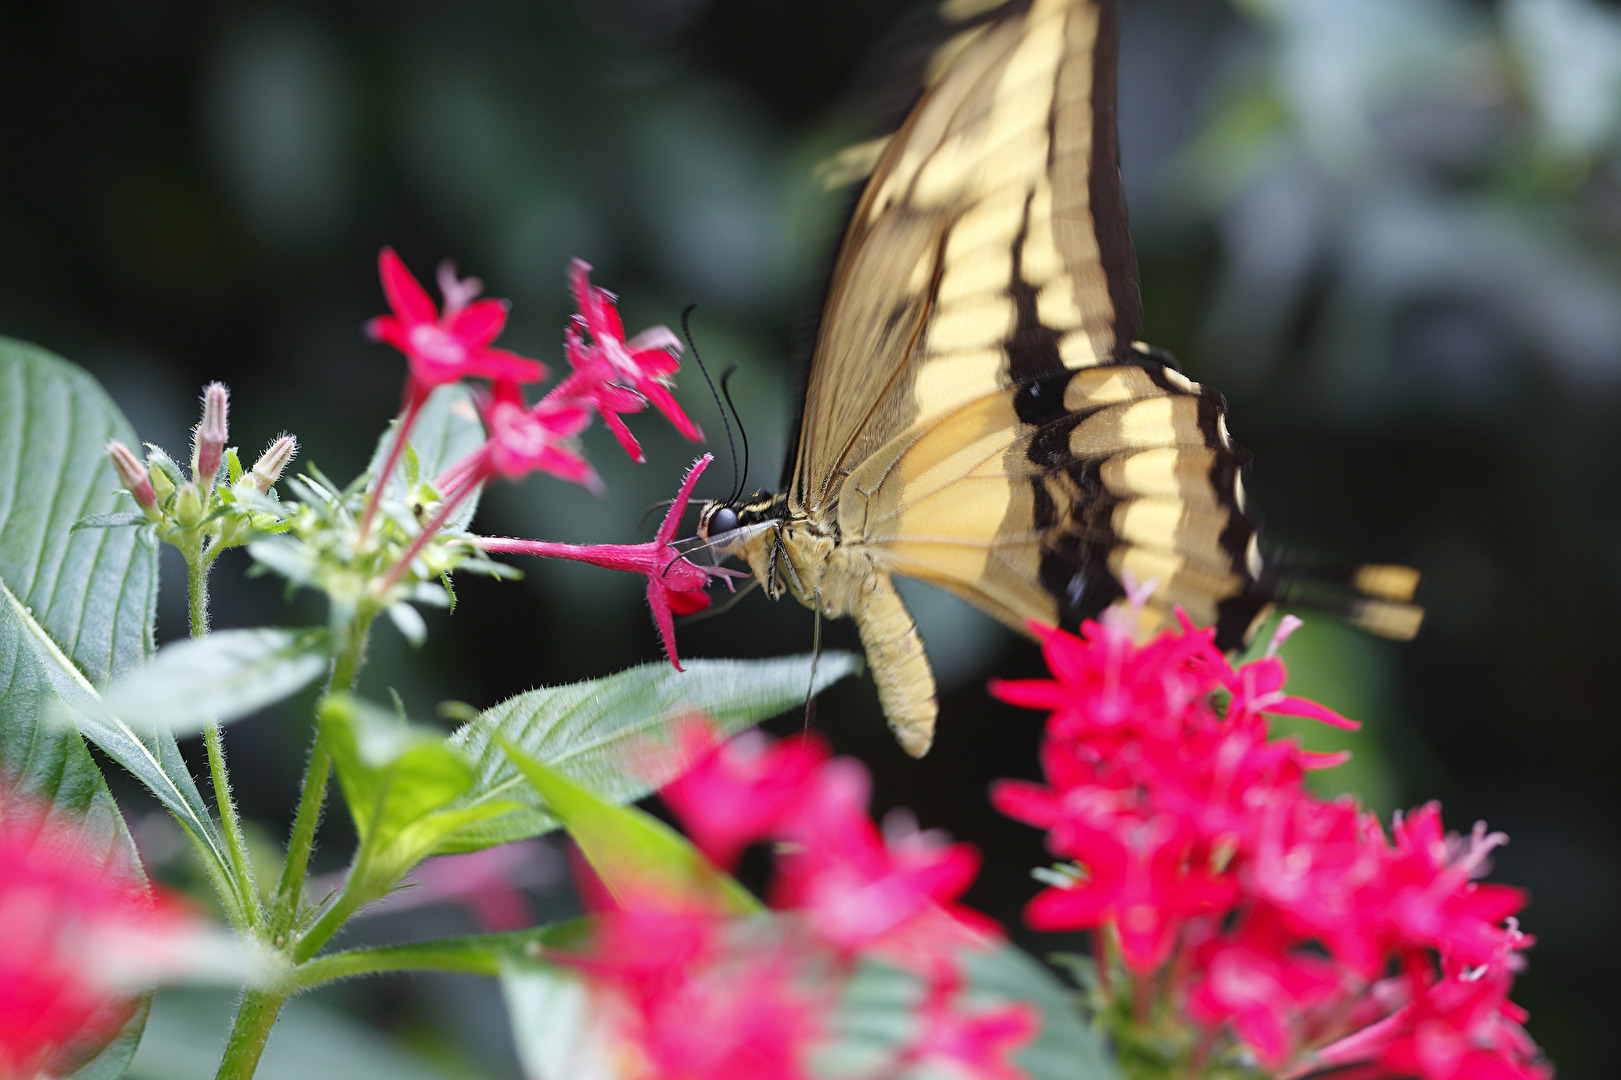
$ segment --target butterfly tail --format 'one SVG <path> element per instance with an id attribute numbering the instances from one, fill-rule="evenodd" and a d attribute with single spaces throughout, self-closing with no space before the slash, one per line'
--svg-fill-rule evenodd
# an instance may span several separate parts
<path id="1" fill-rule="evenodd" d="M 1396 640 L 1409 640 L 1417 634 L 1424 617 L 1424 608 L 1413 602 L 1420 579 L 1417 569 L 1393 564 L 1339 564 L 1307 562 L 1290 558 L 1274 558 L 1268 567 L 1269 584 L 1280 606 L 1324 613 L 1342 619 L 1372 634 Z"/>

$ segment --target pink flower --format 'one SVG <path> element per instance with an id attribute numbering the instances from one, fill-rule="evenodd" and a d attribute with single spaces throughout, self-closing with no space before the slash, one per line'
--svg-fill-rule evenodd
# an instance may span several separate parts
<path id="1" fill-rule="evenodd" d="M 829 754 L 824 743 L 810 737 L 769 742 L 759 732 L 748 732 L 718 746 L 706 725 L 694 721 L 676 733 L 695 762 L 681 776 L 661 789 L 661 796 L 702 851 L 719 866 L 730 868 L 746 845 L 773 837 L 805 796 Z"/>
<path id="2" fill-rule="evenodd" d="M 714 456 L 706 454 L 693 464 L 652 542 L 634 545 L 578 545 L 506 538 L 479 538 L 478 543 L 483 550 L 577 560 L 612 569 L 642 573 L 648 577 L 647 597 L 668 658 L 677 670 L 681 670 L 674 637 L 673 616 L 690 614 L 706 608 L 711 601 L 705 589 L 711 577 L 741 576 L 740 572 L 721 568 L 700 566 L 687 560 L 671 543 L 697 480 Z"/>
<path id="3" fill-rule="evenodd" d="M 1476 883 L 1470 879 L 1480 872 L 1487 852 L 1507 839 L 1500 834 L 1488 836 L 1480 826 L 1471 842 L 1444 834 L 1438 804 L 1433 802 L 1405 817 L 1398 816 L 1393 828 L 1394 846 L 1385 854 L 1383 869 L 1384 889 L 1380 907 L 1394 947 L 1409 946 L 1436 948 L 1449 961 L 1468 968 L 1490 963 L 1508 949 L 1524 947 L 1523 936 L 1501 925 L 1525 906 L 1525 891 L 1508 886 Z"/>
<path id="4" fill-rule="evenodd" d="M 1290 947 L 1294 939 L 1272 918 L 1263 913 L 1249 919 L 1235 938 L 1210 940 L 1199 950 L 1197 983 L 1188 1005 L 1193 1016 L 1208 1026 L 1229 1022 L 1269 1071 L 1276 1071 L 1293 1059 L 1309 1033 L 1305 1023 L 1313 1009 L 1336 997 L 1345 981 L 1341 970 L 1323 957 Z"/>
<path id="5" fill-rule="evenodd" d="M 559 388 L 566 390 L 571 380 L 595 387 L 612 382 L 628 383 L 658 409 L 687 439 L 700 440 L 703 436 L 669 393 L 670 378 L 679 367 L 680 342 L 666 326 L 652 327 L 626 342 L 614 295 L 589 283 L 590 265 L 576 258 L 571 264 L 569 278 L 579 311 L 575 321 L 589 332 L 593 343 L 587 346 L 575 332 L 566 339 L 570 360 L 576 371 Z M 619 423 L 609 422 L 633 458 L 641 461 L 639 448 Z M 633 410 L 623 406 L 624 398 L 612 398 L 605 401 L 604 416 Z"/>
<path id="6" fill-rule="evenodd" d="M 0 950 L 0 1077 L 32 1077 L 41 1072 L 65 1075 L 99 1049 L 127 1020 L 138 1002 L 127 982 L 144 968 L 165 959 L 165 944 L 189 924 L 173 901 L 150 895 L 134 870 L 109 864 L 105 853 L 90 849 L 80 835 L 48 819 L 43 812 L 16 799 L 0 799 L 0 925 L 4 927 L 5 945 Z"/>
<path id="7" fill-rule="evenodd" d="M 800 911 L 814 935 L 845 954 L 881 949 L 901 964 L 950 942 L 969 943 L 982 936 L 999 936 L 992 922 L 953 903 L 976 877 L 980 858 L 970 845 L 949 843 L 940 833 L 919 831 L 911 821 L 892 816 L 882 833 L 867 814 L 869 783 L 865 768 L 850 758 L 828 761 L 780 833 L 790 844 L 779 860 L 779 872 L 773 897 L 775 907 Z"/>
<path id="8" fill-rule="evenodd" d="M 644 902 L 598 915 L 591 948 L 575 958 L 558 957 L 588 974 L 608 1017 L 620 1058 L 630 1066 L 628 1075 L 670 1080 L 709 1080 L 718 1076 L 740 1080 L 791 1080 L 810 1076 L 804 1066 L 810 1044 L 820 1035 L 832 1001 L 807 983 L 796 958 L 783 942 L 737 936 L 741 927 L 714 913 L 663 907 L 650 897 Z"/>
<path id="9" fill-rule="evenodd" d="M 1364 1080 L 1416 1075 L 1428 1080 L 1530 1080 L 1544 1071 L 1506 991 L 1527 939 L 1512 920 L 1526 900 L 1521 890 L 1476 882 L 1500 837 L 1479 826 L 1468 839 L 1445 834 L 1434 803 L 1395 821 L 1392 842 L 1376 820 L 1350 800 L 1320 801 L 1304 787 L 1305 773 L 1337 762 L 1339 755 L 1313 755 L 1267 733 L 1267 715 L 1305 716 L 1342 728 L 1357 726 L 1328 707 L 1283 693 L 1286 671 L 1275 650 L 1292 627 L 1287 619 L 1266 656 L 1235 671 L 1180 611 L 1179 626 L 1140 647 L 1114 622 L 1084 624 L 1080 637 L 1040 630 L 1052 679 L 992 684 L 998 697 L 1049 713 L 1041 756 L 1046 785 L 1005 781 L 992 790 L 1002 812 L 1047 830 L 1049 849 L 1079 864 L 1078 879 L 1035 896 L 1025 918 L 1036 930 L 1107 928 L 1142 999 L 1132 1002 L 1139 1021 L 1158 995 L 1211 1029 L 1205 1053 L 1227 1053 L 1214 1040 L 1232 1033 L 1271 1074 L 1302 1075 L 1327 1064 Z M 1107 953 L 1099 974 L 1110 978 Z"/>
<path id="10" fill-rule="evenodd" d="M 977 1080 L 1027 1080 L 1027 1074 L 1009 1060 L 1009 1055 L 1033 1040 L 1040 1030 L 1040 1015 L 1031 1005 L 1020 1003 L 971 1013 L 962 1008 L 964 981 L 961 971 L 947 964 L 931 980 L 921 1012 L 922 1029 L 906 1056 L 923 1066 L 940 1065 L 954 1073 Z"/>
<path id="11" fill-rule="evenodd" d="M 1139 974 L 1151 973 L 1167 960 L 1184 925 L 1196 915 L 1219 915 L 1231 907 L 1239 895 L 1235 881 L 1200 864 L 1195 844 L 1168 818 L 1159 818 L 1115 831 L 1077 834 L 1059 853 L 1072 857 L 1083 866 L 1087 877 L 1067 887 L 1047 889 L 1032 900 L 1026 910 L 1026 921 L 1037 930 L 1086 929 L 1108 924 L 1116 930 L 1126 966 Z"/>
<path id="12" fill-rule="evenodd" d="M 544 472 L 597 491 L 601 489 L 600 479 L 587 461 L 567 443 L 590 424 L 591 411 L 580 405 L 553 403 L 549 398 L 533 407 L 525 406 L 521 389 L 514 383 L 500 382 L 481 404 L 488 435 L 482 454 L 469 468 L 461 483 L 473 487 L 496 474 L 514 480 L 534 471 Z"/>
<path id="13" fill-rule="evenodd" d="M 393 313 L 372 319 L 365 328 L 372 338 L 390 344 L 407 356 L 410 366 L 407 400 L 425 399 L 432 388 L 473 376 L 520 383 L 537 381 L 545 376 L 545 368 L 539 362 L 490 346 L 505 326 L 508 305 L 502 300 L 473 300 L 481 287 L 475 278 L 458 282 L 446 267 L 440 274 L 441 288 L 446 300 L 443 315 L 392 249 L 384 246 L 378 260 L 383 287 Z"/>
<path id="14" fill-rule="evenodd" d="M 1553 1069 L 1540 1059 L 1540 1052 L 1522 1027 L 1528 1015 L 1506 997 L 1513 976 L 1502 964 L 1462 974 L 1450 974 L 1427 987 L 1418 984 L 1412 1001 L 1382 1021 L 1322 1049 L 1313 1058 L 1326 1067 L 1368 1063 L 1362 1074 L 1384 1077 L 1415 1077 L 1421 1080 L 1549 1080 Z"/>

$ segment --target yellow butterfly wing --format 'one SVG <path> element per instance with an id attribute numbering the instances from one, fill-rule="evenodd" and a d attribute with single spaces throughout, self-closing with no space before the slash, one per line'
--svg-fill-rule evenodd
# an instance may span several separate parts
<path id="1" fill-rule="evenodd" d="M 1116 11 L 1098 0 L 1030 0 L 991 11 L 942 53 L 949 58 L 889 143 L 856 206 L 835 267 L 810 372 L 788 493 L 790 507 L 813 515 L 832 509 L 845 477 L 890 439 L 1032 374 L 1105 362 L 1128 351 L 1140 318 L 1134 259 L 1121 192 L 1114 120 Z"/>
<path id="2" fill-rule="evenodd" d="M 882 151 L 856 207 L 834 268 L 784 493 L 744 506 L 737 520 L 751 527 L 735 545 L 774 597 L 788 590 L 830 616 L 854 616 L 889 723 L 909 753 L 928 750 L 937 710 L 933 676 L 915 627 L 890 578 L 898 572 L 951 590 L 1020 630 L 1032 619 L 1072 629 L 1126 597 L 1130 582 L 1156 581 L 1145 633 L 1180 605 L 1227 649 L 1246 642 L 1286 580 L 1261 560 L 1238 476 L 1246 458 L 1228 437 L 1221 396 L 1186 379 L 1167 356 L 1136 342 L 1141 303 L 1121 184 L 1115 126 L 1116 0 L 948 0 L 941 9 L 973 22 L 941 53 L 918 103 Z M 1365 597 L 1323 604 L 1381 633 L 1410 636 L 1420 614 L 1408 602 L 1416 577 L 1402 568 L 1347 568 L 1332 577 Z"/>

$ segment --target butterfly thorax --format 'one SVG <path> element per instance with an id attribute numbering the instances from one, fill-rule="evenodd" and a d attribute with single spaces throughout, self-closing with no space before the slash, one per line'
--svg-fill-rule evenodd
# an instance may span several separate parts
<path id="1" fill-rule="evenodd" d="M 763 492 L 738 509 L 735 538 L 722 550 L 745 561 L 772 600 L 790 593 L 802 603 L 833 619 L 858 612 L 872 585 L 874 570 L 871 558 L 858 548 L 841 544 L 836 517 L 829 514 L 812 515 L 792 506 L 786 493 Z"/>

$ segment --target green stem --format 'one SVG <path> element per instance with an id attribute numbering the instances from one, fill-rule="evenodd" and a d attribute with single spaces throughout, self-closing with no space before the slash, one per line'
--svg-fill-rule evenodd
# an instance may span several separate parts
<path id="1" fill-rule="evenodd" d="M 296 921 L 302 896 L 304 879 L 323 805 L 330 767 L 330 757 L 323 731 L 318 727 L 314 743 L 301 787 L 300 800 L 289 836 L 287 854 L 274 903 L 271 931 L 273 942 L 279 947 L 284 944 L 284 937 Z"/>
<path id="2" fill-rule="evenodd" d="M 232 1027 L 225 1052 L 216 1075 L 216 1080 L 249 1080 L 253 1076 L 267 1040 L 280 1010 L 288 995 L 285 989 L 250 989 L 245 992 Z"/>
<path id="3" fill-rule="evenodd" d="M 263 912 L 257 885 L 240 820 L 232 795 L 225 762 L 222 735 L 217 723 L 209 722 L 204 727 L 205 746 L 216 806 L 219 813 L 234 881 L 232 885 L 237 894 L 235 908 L 250 926 L 257 926 L 262 920 Z M 197 547 L 185 551 L 188 570 L 188 610 L 191 638 L 196 639 L 207 635 L 209 622 L 207 578 L 213 561 L 212 550 L 205 552 Z"/>
<path id="4" fill-rule="evenodd" d="M 314 744 L 301 786 L 300 798 L 287 845 L 287 854 L 273 907 L 271 934 L 272 942 L 280 948 L 296 922 L 303 891 L 303 884 L 324 802 L 332 758 L 323 731 L 318 725 Z M 362 663 L 369 627 L 376 613 L 358 613 L 354 619 L 337 629 L 337 646 L 327 692 L 352 690 Z"/>
<path id="5" fill-rule="evenodd" d="M 235 807 L 225 763 L 222 737 L 219 725 L 211 721 L 204 726 L 204 737 L 207 757 L 217 808 L 219 812 L 239 905 L 250 926 L 258 926 L 263 920 L 263 910 L 256 880 L 239 816 Z"/>
<path id="6" fill-rule="evenodd" d="M 338 646 L 336 650 L 327 688 L 327 693 L 347 693 L 354 689 L 364 657 L 370 626 L 376 615 L 376 611 L 361 611 L 348 623 L 339 627 L 335 635 Z"/>
<path id="7" fill-rule="evenodd" d="M 351 869 L 342 892 L 337 899 L 294 944 L 289 953 L 290 959 L 296 964 L 302 964 L 313 956 L 343 925 L 360 907 L 376 897 L 376 892 L 369 896 L 359 885 L 362 876 L 355 871 L 360 868 L 362 856 L 357 854 L 356 866 Z"/>
<path id="8" fill-rule="evenodd" d="M 183 549 L 188 567 L 188 611 L 191 635 L 194 639 L 207 634 L 209 624 L 207 579 L 212 560 L 207 557 L 199 546 Z"/>
<path id="9" fill-rule="evenodd" d="M 584 934 L 585 919 L 578 919 L 545 927 L 501 933 L 454 938 L 404 945 L 362 948 L 327 955 L 300 965 L 290 974 L 294 993 L 330 981 L 389 971 L 427 970 L 448 971 L 494 977 L 500 974 L 502 956 L 521 955 L 533 949 L 565 946 Z"/>

